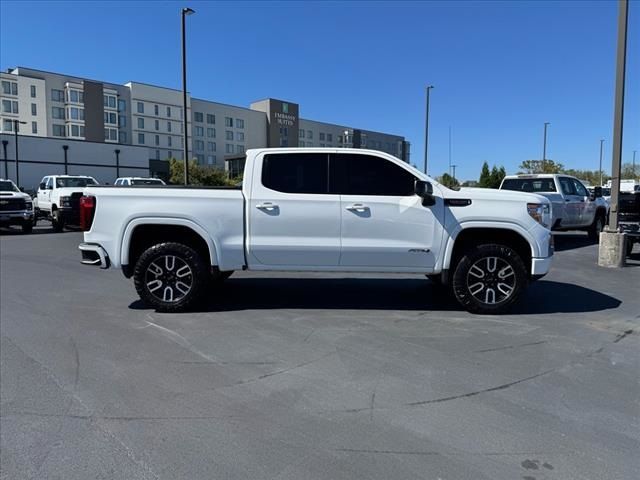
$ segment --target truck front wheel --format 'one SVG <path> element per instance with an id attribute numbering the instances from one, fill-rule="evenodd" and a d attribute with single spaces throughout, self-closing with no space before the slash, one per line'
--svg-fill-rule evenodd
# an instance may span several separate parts
<path id="1" fill-rule="evenodd" d="M 62 217 L 59 211 L 58 210 L 54 210 L 51 215 L 51 221 L 54 232 L 59 233 L 63 231 L 64 227 L 64 222 Z"/>
<path id="2" fill-rule="evenodd" d="M 180 243 L 168 242 L 155 245 L 144 251 L 136 263 L 133 276 L 136 291 L 145 304 L 161 312 L 174 312 L 183 311 L 194 305 L 202 297 L 203 287 L 207 284 L 208 276 L 207 266 L 198 253 L 190 247 Z"/>
<path id="3" fill-rule="evenodd" d="M 519 300 L 527 286 L 528 280 L 526 268 L 521 258 L 515 250 L 504 245 L 492 244 L 486 244 L 473 247 L 465 253 L 456 266 L 453 276 L 453 292 L 458 302 L 469 312 L 485 314 L 498 314 L 503 313 Z"/>

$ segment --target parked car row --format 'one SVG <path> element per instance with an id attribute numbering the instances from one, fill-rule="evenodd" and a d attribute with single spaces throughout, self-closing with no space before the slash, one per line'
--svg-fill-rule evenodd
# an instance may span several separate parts
<path id="1" fill-rule="evenodd" d="M 68 225 L 80 226 L 80 202 L 86 187 L 98 185 L 98 181 L 91 176 L 77 175 L 50 175 L 44 177 L 41 181 L 33 199 L 30 195 L 21 191 L 12 180 L 0 179 L 0 226 L 21 226 L 23 233 L 30 233 L 39 219 L 50 220 L 54 231 L 60 232 Z M 115 185 L 132 187 L 143 186 L 166 185 L 161 179 L 138 177 L 123 177 L 116 180 Z"/>

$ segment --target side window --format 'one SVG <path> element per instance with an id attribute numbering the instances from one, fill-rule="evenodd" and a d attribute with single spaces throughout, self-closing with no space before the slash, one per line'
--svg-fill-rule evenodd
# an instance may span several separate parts
<path id="1" fill-rule="evenodd" d="M 293 153 L 291 154 L 272 154 L 264 156 L 262 174 L 262 184 L 269 189 L 285 193 L 328 194 L 328 154 L 314 153 Z"/>
<path id="2" fill-rule="evenodd" d="M 586 189 L 583 185 L 582 183 L 577 180 L 573 180 L 573 183 L 575 187 L 576 194 L 584 197 L 589 196 L 589 195 Z"/>
<path id="3" fill-rule="evenodd" d="M 48 177 L 43 177 L 40 183 L 41 184 L 45 184 L 45 188 L 46 186 L 46 184 L 48 180 Z"/>
<path id="4" fill-rule="evenodd" d="M 46 184 L 46 188 L 48 189 L 52 189 L 53 187 L 53 177 L 49 177 L 47 180 Z"/>
<path id="5" fill-rule="evenodd" d="M 114 182 L 114 186 L 116 186 L 120 185 L 122 181 L 121 179 L 117 179 L 115 183 Z"/>
<path id="6" fill-rule="evenodd" d="M 402 196 L 410 196 L 415 194 L 415 176 L 393 162 L 377 156 L 356 154 L 333 154 L 330 166 L 331 176 L 331 193 L 336 193 L 348 195 Z"/>
<path id="7" fill-rule="evenodd" d="M 576 195 L 575 187 L 574 186 L 573 182 L 570 178 L 564 177 L 560 177 L 559 180 L 561 186 L 562 192 L 566 195 Z"/>

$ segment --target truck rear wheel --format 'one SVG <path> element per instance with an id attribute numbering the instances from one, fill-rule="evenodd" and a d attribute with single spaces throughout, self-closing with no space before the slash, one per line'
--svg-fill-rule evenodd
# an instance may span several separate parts
<path id="1" fill-rule="evenodd" d="M 155 245 L 144 251 L 136 263 L 133 274 L 135 287 L 140 298 L 149 306 L 161 312 L 174 312 L 183 311 L 191 307 L 201 298 L 204 286 L 208 283 L 208 275 L 207 266 L 198 253 L 190 247 L 180 243 L 168 242 Z"/>
<path id="2" fill-rule="evenodd" d="M 517 252 L 511 248 L 504 245 L 492 244 L 486 244 L 473 247 L 462 257 L 455 268 L 453 276 L 453 292 L 458 302 L 469 312 L 485 314 L 498 314 L 503 313 L 513 306 L 521 297 L 528 283 L 528 277 L 525 265 Z"/>

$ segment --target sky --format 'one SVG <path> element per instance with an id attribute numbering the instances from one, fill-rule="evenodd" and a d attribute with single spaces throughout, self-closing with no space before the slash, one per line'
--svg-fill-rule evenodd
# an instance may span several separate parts
<path id="1" fill-rule="evenodd" d="M 458 179 L 478 179 L 483 160 L 504 167 L 513 174 L 522 160 L 542 158 L 544 121 L 548 123 L 547 157 L 570 168 L 598 169 L 600 138 L 605 138 L 604 170 L 611 171 L 618 4 L 614 1 L 536 1 L 314 2 L 153 2 L 34 2 L 1 0 L 0 5 L 0 68 L 23 66 L 116 83 L 135 81 L 181 89 L 180 10 L 187 5 L 197 11 L 187 19 L 188 89 L 193 97 L 248 107 L 255 100 L 271 97 L 299 103 L 300 117 L 402 135 L 411 143 L 411 163 L 424 167 L 425 86 L 432 84 L 429 139 L 429 173 L 436 176 L 449 170 L 449 132 L 451 128 L 451 159 Z M 631 162 L 633 150 L 640 150 L 640 0 L 630 2 L 623 162 Z"/>

